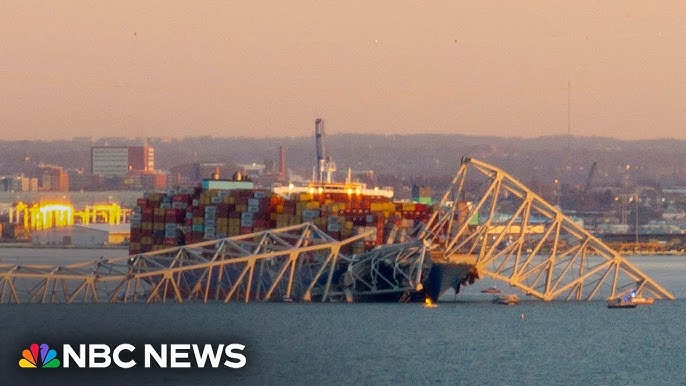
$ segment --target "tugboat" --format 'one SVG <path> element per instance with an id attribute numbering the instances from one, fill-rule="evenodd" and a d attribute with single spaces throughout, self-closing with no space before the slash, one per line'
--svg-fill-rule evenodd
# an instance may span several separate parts
<path id="1" fill-rule="evenodd" d="M 636 290 L 633 290 L 628 297 L 626 296 L 608 299 L 607 304 L 608 308 L 634 308 L 640 305 L 649 305 L 654 302 L 654 298 L 647 298 L 643 296 L 638 294 Z"/>
<path id="2" fill-rule="evenodd" d="M 608 299 L 607 302 L 607 307 L 610 308 L 636 308 L 638 304 L 635 304 L 630 298 L 622 297 L 618 297 L 616 298 Z"/>

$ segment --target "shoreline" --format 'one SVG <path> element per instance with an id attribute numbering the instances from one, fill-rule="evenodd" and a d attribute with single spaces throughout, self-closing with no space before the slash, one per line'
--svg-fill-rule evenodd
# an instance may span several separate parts
<path id="1" fill-rule="evenodd" d="M 623 256 L 685 256 L 686 252 L 682 251 L 668 251 L 662 252 L 650 251 L 626 252 L 618 251 L 619 254 Z"/>
<path id="2" fill-rule="evenodd" d="M 101 249 L 124 250 L 128 250 L 128 245 L 111 245 L 91 246 L 93 247 L 85 246 L 75 246 L 53 245 L 34 244 L 30 243 L 20 242 L 0 242 L 0 249 L 7 248 L 15 248 L 38 249 L 49 249 L 72 250 L 76 249 L 79 250 L 94 250 Z"/>
<path id="3" fill-rule="evenodd" d="M 128 250 L 128 245 L 114 245 L 88 246 L 72 246 L 56 245 L 34 244 L 27 242 L 0 242 L 0 249 L 18 248 L 31 249 L 48 249 L 71 250 L 97 250 L 101 249 L 116 250 Z M 620 255 L 625 256 L 686 256 L 686 250 L 672 250 L 668 251 L 617 251 Z"/>

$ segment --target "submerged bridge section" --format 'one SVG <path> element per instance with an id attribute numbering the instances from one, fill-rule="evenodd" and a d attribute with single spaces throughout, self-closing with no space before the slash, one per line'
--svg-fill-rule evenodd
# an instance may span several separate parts
<path id="1" fill-rule="evenodd" d="M 0 303 L 114 303 L 197 302 L 410 300 L 426 296 L 436 297 L 450 286 L 458 288 L 488 276 L 541 300 L 590 300 L 622 296 L 634 291 L 659 299 L 673 299 L 674 296 L 613 250 L 504 171 L 474 159 L 464 158 L 454 179 L 428 222 L 417 236 L 406 243 L 385 245 L 365 253 L 350 256 L 339 253 L 342 246 L 363 239 L 366 233 L 339 242 L 309 223 L 112 259 L 96 259 L 86 262 L 61 266 L 0 264 Z"/>

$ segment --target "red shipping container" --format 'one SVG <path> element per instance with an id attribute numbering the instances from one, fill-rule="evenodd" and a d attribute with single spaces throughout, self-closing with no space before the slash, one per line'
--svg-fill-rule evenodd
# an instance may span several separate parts
<path id="1" fill-rule="evenodd" d="M 270 218 L 270 213 L 258 212 L 254 213 L 253 214 L 253 220 L 269 220 Z M 256 224 L 255 226 L 257 226 Z"/>
<path id="2" fill-rule="evenodd" d="M 172 202 L 184 202 L 188 204 L 190 204 L 192 201 L 191 195 L 183 194 L 172 195 Z"/>
<path id="3" fill-rule="evenodd" d="M 167 223 L 171 223 L 178 224 L 183 223 L 186 219 L 186 215 L 185 210 L 181 209 L 168 209 L 165 214 L 165 222 Z"/>
<path id="4" fill-rule="evenodd" d="M 140 229 L 131 229 L 130 234 L 130 241 L 133 242 L 139 242 L 142 237 L 142 230 Z"/>
<path id="5" fill-rule="evenodd" d="M 271 228 L 271 222 L 270 220 L 258 219 L 253 218 L 253 227 L 258 228 Z"/>
<path id="6" fill-rule="evenodd" d="M 220 204 L 216 204 L 216 214 L 217 218 L 228 218 L 232 212 L 235 212 L 235 204 L 221 203 Z"/>
<path id="7" fill-rule="evenodd" d="M 152 221 L 154 216 L 154 212 L 153 208 L 145 207 L 147 208 L 142 208 L 141 215 L 141 222 L 150 222 Z"/>
<path id="8" fill-rule="evenodd" d="M 191 243 L 196 243 L 204 241 L 203 236 L 203 232 L 191 232 Z"/>

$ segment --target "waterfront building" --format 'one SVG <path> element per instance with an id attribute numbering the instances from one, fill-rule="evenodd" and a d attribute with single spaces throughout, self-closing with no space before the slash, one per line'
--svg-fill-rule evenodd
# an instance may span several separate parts
<path id="1" fill-rule="evenodd" d="M 41 178 L 40 191 L 47 191 L 64 192 L 69 191 L 69 176 L 62 167 L 51 165 L 41 165 L 40 169 L 42 173 Z"/>
<path id="2" fill-rule="evenodd" d="M 124 176 L 131 171 L 135 171 L 154 172 L 155 168 L 154 157 L 154 149 L 150 146 L 145 145 L 143 146 L 97 146 L 91 148 L 91 166 L 92 174 L 104 177 Z"/>

